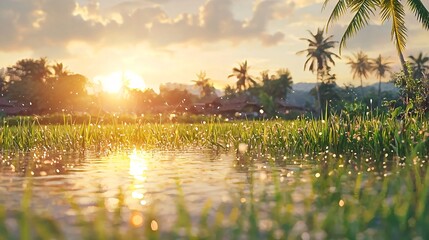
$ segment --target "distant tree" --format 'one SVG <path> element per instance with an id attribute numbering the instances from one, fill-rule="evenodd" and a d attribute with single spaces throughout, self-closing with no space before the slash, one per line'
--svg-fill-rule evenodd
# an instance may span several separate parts
<path id="1" fill-rule="evenodd" d="M 407 33 L 407 28 L 405 24 L 405 12 L 403 2 L 406 2 L 410 9 L 418 20 L 422 25 L 424 29 L 429 30 L 429 13 L 425 6 L 421 0 L 409 0 L 405 1 L 395 0 L 338 0 L 327 22 L 327 27 L 331 23 L 338 20 L 342 16 L 350 13 L 349 10 L 354 14 L 343 35 L 340 44 L 340 48 L 346 45 L 346 41 L 368 24 L 371 17 L 378 9 L 380 12 L 380 16 L 383 23 L 389 21 L 392 23 L 391 32 L 391 39 L 395 44 L 405 76 L 409 74 L 403 54 L 406 45 Z M 323 8 L 331 1 L 329 0 L 325 0 Z"/>
<path id="2" fill-rule="evenodd" d="M 404 71 L 401 72 L 394 74 L 392 78 L 396 85 L 399 89 L 400 96 L 408 112 L 412 112 L 421 113 L 427 112 L 429 109 L 429 79 L 415 79 L 410 75 L 406 75 Z M 408 72 L 412 72 L 412 68 L 410 64 L 408 64 Z"/>
<path id="3" fill-rule="evenodd" d="M 52 74 L 47 63 L 47 58 L 41 58 L 39 59 L 24 59 L 20 60 L 14 65 L 7 70 L 9 76 L 12 81 L 18 81 L 16 80 L 26 81 L 45 82 L 47 78 Z"/>
<path id="4" fill-rule="evenodd" d="M 65 68 L 67 67 L 64 67 L 63 63 L 57 63 L 53 65 L 52 68 L 54 71 L 53 70 L 53 75 L 58 78 L 67 76 L 71 73 Z"/>
<path id="5" fill-rule="evenodd" d="M 363 78 L 367 79 L 370 72 L 371 72 L 373 68 L 370 60 L 367 54 L 366 54 L 361 51 L 356 54 L 353 54 L 353 58 L 351 57 L 346 57 L 348 60 L 347 64 L 350 65 L 352 73 L 353 73 L 353 79 L 357 78 L 355 76 L 359 77 L 360 81 L 361 91 L 361 98 L 363 98 Z"/>
<path id="6" fill-rule="evenodd" d="M 410 62 L 413 72 L 413 78 L 416 79 L 421 79 L 426 78 L 428 73 L 429 73 L 429 57 L 424 55 L 423 54 L 421 51 L 417 57 L 410 55 L 409 58 L 412 61 Z"/>
<path id="7" fill-rule="evenodd" d="M 21 104 L 29 109 L 33 113 L 43 113 L 51 111 L 68 110 L 75 110 L 78 108 L 83 109 L 90 105 L 88 95 L 86 89 L 88 83 L 87 78 L 79 74 L 71 74 L 67 71 L 62 63 L 58 63 L 52 66 L 48 65 L 48 61 L 45 57 L 38 59 L 24 59 L 17 61 L 17 63 L 7 69 L 8 82 L 5 90 L 7 97 L 13 100 L 17 100 Z"/>
<path id="8" fill-rule="evenodd" d="M 51 89 L 52 93 L 49 100 L 49 105 L 52 110 L 56 111 L 64 109 L 70 111 L 76 110 L 83 105 L 85 105 L 85 99 L 87 99 L 87 94 L 86 85 L 88 80 L 85 76 L 78 74 L 73 74 L 67 75 L 63 74 L 63 75 L 57 78 L 57 80 L 52 83 Z"/>
<path id="9" fill-rule="evenodd" d="M 308 48 L 304 50 L 298 52 L 298 54 L 307 53 L 307 59 L 304 65 L 304 70 L 308 68 L 312 73 L 316 72 L 316 86 L 317 98 L 319 113 L 321 113 L 321 101 L 319 91 L 319 80 L 320 82 L 324 79 L 324 75 L 326 75 L 330 64 L 335 65 L 334 57 L 340 59 L 338 55 L 329 50 L 335 47 L 336 41 L 332 41 L 333 35 L 331 35 L 325 38 L 323 29 L 318 29 L 316 35 L 309 31 L 312 38 L 304 38 L 300 39 L 308 42 Z"/>
<path id="10" fill-rule="evenodd" d="M 386 73 L 390 73 L 391 71 L 391 67 L 389 66 L 391 63 L 392 62 L 387 62 L 386 59 L 381 56 L 381 54 L 376 58 L 371 60 L 372 64 L 372 70 L 375 74 L 377 77 L 379 81 L 378 90 L 378 106 L 380 109 L 381 105 L 381 101 L 382 97 L 381 92 L 381 79 L 386 77 Z"/>
<path id="11" fill-rule="evenodd" d="M 250 87 L 251 83 L 254 87 L 257 84 L 255 80 L 249 75 L 248 71 L 249 67 L 246 59 L 246 61 L 241 64 L 240 64 L 239 68 L 234 67 L 232 70 L 233 70 L 233 73 L 232 74 L 228 76 L 228 78 L 232 77 L 236 77 L 237 79 L 236 85 L 237 87 L 237 91 L 242 91 L 249 87 Z"/>
<path id="12" fill-rule="evenodd" d="M 152 89 L 147 89 L 143 91 L 143 93 L 142 97 L 143 103 L 148 104 L 153 104 L 158 105 L 162 102 L 159 95 Z"/>
<path id="13" fill-rule="evenodd" d="M 225 85 L 224 91 L 224 95 L 227 96 L 233 96 L 235 94 L 235 90 L 234 89 L 231 85 L 227 85 L 226 87 Z"/>
<path id="14" fill-rule="evenodd" d="M 173 106 L 178 105 L 185 106 L 191 104 L 194 97 L 194 95 L 193 95 L 186 90 L 176 89 L 169 89 L 161 86 L 160 88 L 160 92 L 159 96 L 162 98 L 163 102 L 167 105 Z"/>
<path id="15" fill-rule="evenodd" d="M 331 68 L 329 67 L 328 67 L 323 79 L 321 82 L 318 91 L 315 86 L 311 91 L 310 89 L 310 95 L 311 95 L 316 98 L 318 94 L 320 94 L 321 106 L 322 110 L 325 111 L 331 112 L 333 107 L 334 108 L 339 108 L 339 103 L 341 99 L 338 86 L 337 87 L 336 80 L 336 75 L 330 73 Z"/>
<path id="16" fill-rule="evenodd" d="M 275 95 L 274 96 L 279 98 L 282 99 L 286 99 L 288 94 L 292 91 L 292 85 L 293 83 L 291 74 L 289 70 L 287 69 L 279 69 L 277 72 L 277 79 L 274 81 L 278 82 L 278 90 L 277 90 Z"/>
<path id="17" fill-rule="evenodd" d="M 46 82 L 51 75 L 50 67 L 48 66 L 46 58 L 42 58 L 38 59 L 24 59 L 17 61 L 17 63 L 7 69 L 7 75 L 9 80 L 6 89 L 6 95 L 12 99 L 17 100 L 32 111 L 39 111 L 46 108 L 47 99 L 49 92 L 49 88 Z"/>
<path id="18" fill-rule="evenodd" d="M 270 76 L 269 75 L 269 70 L 265 70 L 261 72 L 260 73 L 260 77 L 259 77 L 261 82 L 263 82 L 271 80 Z"/>
<path id="19" fill-rule="evenodd" d="M 4 94 L 5 87 L 7 82 L 6 81 L 6 71 L 3 67 L 1 70 L 0 68 L 0 96 L 1 98 Z"/>
<path id="20" fill-rule="evenodd" d="M 204 97 L 212 95 L 215 93 L 215 89 L 212 84 L 209 83 L 210 79 L 206 77 L 206 72 L 202 71 L 201 72 L 197 74 L 197 80 L 193 80 L 196 86 L 200 88 L 200 93 L 201 97 Z"/>
<path id="21" fill-rule="evenodd" d="M 260 100 L 260 104 L 261 103 L 265 114 L 266 114 L 269 116 L 273 116 L 275 113 L 276 108 L 275 106 L 275 102 L 273 96 L 266 92 L 262 91 L 259 93 L 258 99 Z"/>
<path id="22" fill-rule="evenodd" d="M 267 77 L 263 80 L 263 84 L 262 88 L 267 94 L 271 96 L 276 100 L 286 99 L 287 98 L 287 94 L 291 92 L 292 90 L 292 83 L 293 85 L 292 77 L 288 69 L 279 69 L 276 75 L 271 76 L 271 78 L 267 78 Z M 268 77 L 268 72 L 267 75 Z"/>

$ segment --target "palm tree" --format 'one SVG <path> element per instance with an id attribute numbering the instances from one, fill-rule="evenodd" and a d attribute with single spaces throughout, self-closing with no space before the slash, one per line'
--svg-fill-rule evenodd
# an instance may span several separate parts
<path id="1" fill-rule="evenodd" d="M 269 81 L 270 79 L 269 74 L 269 70 L 265 70 L 261 72 L 260 73 L 260 79 L 262 82 Z"/>
<path id="2" fill-rule="evenodd" d="M 236 85 L 237 87 L 237 91 L 245 90 L 246 88 L 246 84 L 249 88 L 250 86 L 250 84 L 256 85 L 256 81 L 249 75 L 248 70 L 249 68 L 247 64 L 247 59 L 246 61 L 241 64 L 240 64 L 239 68 L 232 68 L 233 72 L 232 74 L 228 76 L 228 78 L 232 77 L 236 77 L 237 79 Z"/>
<path id="3" fill-rule="evenodd" d="M 292 85 L 293 83 L 291 74 L 289 70 L 287 69 L 279 69 L 276 75 L 271 76 L 271 78 L 268 78 L 268 73 L 267 71 L 262 72 L 261 74 L 263 78 L 263 83 L 262 90 L 274 99 L 277 100 L 281 100 L 286 99 L 288 94 L 292 91 Z M 266 73 L 265 72 L 267 73 L 266 75 L 262 75 L 262 73 Z"/>
<path id="4" fill-rule="evenodd" d="M 56 63 L 56 64 L 52 66 L 53 71 L 54 69 L 53 75 L 58 78 L 64 77 L 69 75 L 71 73 L 66 69 L 68 68 L 64 67 L 63 63 Z"/>
<path id="5" fill-rule="evenodd" d="M 386 62 L 386 59 L 381 56 L 381 53 L 377 58 L 373 59 L 372 60 L 372 70 L 375 74 L 379 80 L 378 93 L 378 107 L 381 107 L 381 79 L 386 77 L 386 73 L 387 73 L 391 72 L 391 68 L 389 65 L 392 63 L 390 62 Z"/>
<path id="6" fill-rule="evenodd" d="M 351 20 L 344 33 L 340 42 L 340 53 L 342 47 L 346 45 L 346 41 L 368 24 L 371 16 L 376 10 L 380 10 L 381 19 L 384 24 L 387 21 L 391 20 L 392 24 L 391 29 L 391 38 L 395 44 L 402 67 L 405 74 L 409 75 L 405 62 L 403 53 L 405 49 L 407 37 L 407 28 L 405 25 L 405 13 L 404 6 L 401 0 L 338 0 L 327 22 L 327 27 L 333 22 L 338 20 L 342 16 L 349 12 L 345 10 L 350 10 L 354 15 Z M 429 12 L 421 0 L 407 0 L 406 2 L 408 6 L 414 14 L 417 19 L 422 25 L 424 29 L 429 30 Z M 323 7 L 323 10 L 330 1 L 331 0 L 325 0 Z"/>
<path id="7" fill-rule="evenodd" d="M 195 85 L 200 88 L 200 93 L 202 97 L 209 96 L 213 94 L 214 92 L 214 87 L 209 83 L 210 79 L 206 77 L 206 72 L 202 71 L 199 71 L 201 72 L 197 74 L 197 80 L 191 80 L 196 83 L 195 84 Z"/>
<path id="8" fill-rule="evenodd" d="M 235 91 L 231 85 L 227 85 L 226 87 L 225 85 L 224 91 L 224 95 L 227 96 L 233 96 L 235 93 Z"/>
<path id="9" fill-rule="evenodd" d="M 319 112 L 320 114 L 321 106 L 319 88 L 319 80 L 322 81 L 328 70 L 330 64 L 335 65 L 334 57 L 341 59 L 338 55 L 330 51 L 330 49 L 335 47 L 336 41 L 331 41 L 333 34 L 325 38 L 323 29 L 318 29 L 316 34 L 314 34 L 309 31 L 312 37 L 311 39 L 307 38 L 300 38 L 308 42 L 308 48 L 304 50 L 298 52 L 298 54 L 307 53 L 307 59 L 304 65 L 304 70 L 308 68 L 312 73 L 316 72 L 316 85 L 317 97 Z"/>
<path id="10" fill-rule="evenodd" d="M 409 58 L 411 61 L 411 66 L 413 70 L 413 78 L 416 79 L 422 79 L 426 77 L 426 73 L 429 72 L 429 57 L 426 56 L 425 57 L 421 51 L 418 56 L 419 57 L 415 57 L 411 55 L 410 54 Z"/>
<path id="11" fill-rule="evenodd" d="M 354 59 L 350 57 L 346 57 L 348 60 L 347 64 L 351 66 L 351 70 L 353 74 L 353 78 L 354 80 L 356 76 L 358 76 L 360 80 L 361 90 L 361 98 L 363 98 L 363 76 L 365 79 L 369 76 L 368 75 L 373 68 L 369 58 L 367 57 L 369 56 L 361 51 L 356 54 L 353 54 Z"/>
<path id="12" fill-rule="evenodd" d="M 275 81 L 279 83 L 275 85 L 278 85 L 275 97 L 282 99 L 286 99 L 289 92 L 290 93 L 292 90 L 292 85 L 293 83 L 291 74 L 289 70 L 287 69 L 279 69 L 277 72 L 277 78 Z"/>

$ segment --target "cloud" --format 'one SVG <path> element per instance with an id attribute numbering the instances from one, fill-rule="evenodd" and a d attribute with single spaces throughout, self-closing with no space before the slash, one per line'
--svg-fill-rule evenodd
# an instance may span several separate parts
<path id="1" fill-rule="evenodd" d="M 148 43 L 153 46 L 164 47 L 172 44 L 203 43 L 226 41 L 236 44 L 245 41 L 256 40 L 267 46 L 278 44 L 284 38 L 284 34 L 278 31 L 270 32 L 268 27 L 272 21 L 286 18 L 293 10 L 295 4 L 285 1 L 271 0 L 255 1 L 253 13 L 250 19 L 238 19 L 233 12 L 233 0 L 207 0 L 196 13 L 183 13 L 177 16 L 168 16 L 161 4 L 174 4 L 167 0 L 161 1 L 140 0 L 130 1 L 124 1 L 108 9 L 102 8 L 101 1 L 92 0 L 82 6 L 74 0 L 46 0 L 42 1 L 34 0 L 2 0 L 0 4 L 0 30 L 3 36 L 0 40 L 0 51 L 11 51 L 29 49 L 66 48 L 71 42 L 80 41 L 99 47 L 116 45 Z"/>
<path id="2" fill-rule="evenodd" d="M 3 36 L 0 41 L 0 51 L 7 51 L 34 50 L 48 48 L 60 48 L 65 46 L 68 41 L 78 40 L 96 42 L 100 40 L 101 33 L 104 31 L 102 24 L 94 21 L 85 21 L 82 17 L 73 15 L 76 5 L 73 0 L 65 0 L 59 1 L 55 0 L 35 1 L 24 1 L 2 0 L 0 8 L 0 22 L 1 20 L 0 30 Z"/>

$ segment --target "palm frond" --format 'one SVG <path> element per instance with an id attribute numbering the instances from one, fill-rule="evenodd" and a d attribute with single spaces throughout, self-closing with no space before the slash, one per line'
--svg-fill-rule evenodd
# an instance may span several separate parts
<path id="1" fill-rule="evenodd" d="M 306 70 L 308 62 L 312 59 L 311 58 L 307 58 L 307 59 L 304 64 L 304 72 Z"/>
<path id="2" fill-rule="evenodd" d="M 426 30 L 429 30 L 429 13 L 428 11 L 422 2 L 423 1 L 417 0 L 408 0 L 407 2 L 411 10 L 415 15 L 419 22 L 421 22 L 423 26 Z"/>
<path id="3" fill-rule="evenodd" d="M 391 19 L 392 22 L 391 37 L 395 44 L 397 49 L 398 53 L 402 53 L 405 49 L 407 36 L 407 29 L 405 25 L 405 12 L 402 3 L 396 0 L 384 0 L 381 9 L 381 13 L 383 22 Z"/>
<path id="4" fill-rule="evenodd" d="M 248 80 L 254 85 L 257 85 L 257 83 L 253 78 L 249 77 L 248 76 Z"/>
<path id="5" fill-rule="evenodd" d="M 350 6 L 349 6 L 351 9 L 355 14 L 344 33 L 341 39 L 339 49 L 341 54 L 342 47 L 346 47 L 346 41 L 351 37 L 354 35 L 365 26 L 368 25 L 369 17 L 370 19 L 370 14 L 374 14 L 375 6 L 375 2 L 377 2 L 378 1 L 370 0 L 364 0 L 360 1 L 354 1 L 350 2 Z"/>
<path id="6" fill-rule="evenodd" d="M 346 13 L 347 7 L 347 0 L 339 0 L 335 6 L 327 22 L 326 27 L 326 33 L 331 23 L 336 21 L 342 16 Z M 328 4 L 329 0 L 325 0 L 322 9 L 325 9 L 327 4 Z"/>

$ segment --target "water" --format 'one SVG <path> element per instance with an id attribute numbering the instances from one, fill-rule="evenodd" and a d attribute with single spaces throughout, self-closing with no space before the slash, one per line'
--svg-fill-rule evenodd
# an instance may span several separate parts
<path id="1" fill-rule="evenodd" d="M 410 175 L 403 161 L 391 161 L 384 159 L 358 158 L 354 153 L 348 157 L 327 153 L 302 158 L 253 154 L 238 151 L 220 152 L 201 149 L 167 151 L 151 150 L 131 150 L 118 152 L 90 153 L 35 152 L 23 154 L 1 155 L 0 162 L 0 206 L 5 206 L 8 211 L 20 210 L 25 187 L 31 184 L 32 188 L 31 208 L 35 213 L 51 215 L 60 224 L 67 236 L 79 236 L 79 230 L 76 226 L 77 212 L 71 208 L 70 202 L 77 203 L 87 219 L 91 220 L 96 214 L 97 201 L 102 199 L 107 210 L 113 213 L 118 207 L 118 195 L 121 191 L 124 196 L 124 204 L 119 207 L 123 210 L 122 219 L 123 225 L 139 225 L 134 216 L 147 216 L 154 209 L 159 230 L 168 232 L 174 228 L 177 221 L 177 209 L 179 200 L 183 197 L 192 222 L 197 224 L 200 219 L 202 212 L 207 203 L 211 203 L 208 220 L 215 219 L 218 211 L 224 211 L 227 217 L 233 208 L 252 202 L 258 206 L 258 228 L 268 231 L 274 226 L 276 204 L 282 204 L 283 214 L 290 217 L 289 222 L 291 229 L 280 232 L 279 239 L 288 236 L 295 238 L 309 232 L 313 236 L 322 236 L 321 240 L 329 234 L 337 234 L 338 229 L 322 229 L 322 222 L 334 214 L 342 212 L 336 208 L 353 204 L 356 213 L 370 208 L 383 188 L 384 179 L 389 178 L 391 182 L 386 197 L 388 201 L 413 194 L 412 181 L 408 181 Z M 426 169 L 427 159 L 413 163 L 422 170 Z M 9 228 L 18 232 L 18 222 L 8 221 Z M 284 194 L 283 199 L 276 202 L 276 191 Z M 377 221 L 375 227 L 381 227 Z M 407 193 L 402 195 L 396 192 Z"/>
<path id="2" fill-rule="evenodd" d="M 310 171 L 296 162 L 288 164 L 279 165 L 271 164 L 266 160 L 246 158 L 234 152 L 225 152 L 221 153 L 208 150 L 195 149 L 183 151 L 144 151 L 132 150 L 115 153 L 88 153 L 84 154 L 36 152 L 18 155 L 4 155 L 0 160 L 0 204 L 10 209 L 19 209 L 25 186 L 30 178 L 32 182 L 32 209 L 39 213 L 46 213 L 66 224 L 72 224 L 76 213 L 70 208 L 70 198 L 77 202 L 88 216 L 94 212 L 97 200 L 102 196 L 105 200 L 106 209 L 113 211 L 117 206 L 119 189 L 125 194 L 125 212 L 131 215 L 133 211 L 146 211 L 149 206 L 156 206 L 157 216 L 163 223 L 164 228 L 171 228 L 174 224 L 176 212 L 176 203 L 181 190 L 193 219 L 197 220 L 205 204 L 210 201 L 214 207 L 234 201 L 233 197 L 242 194 L 237 198 L 244 202 L 251 188 L 255 191 L 273 191 L 271 176 L 273 172 L 286 176 L 298 171 Z"/>

